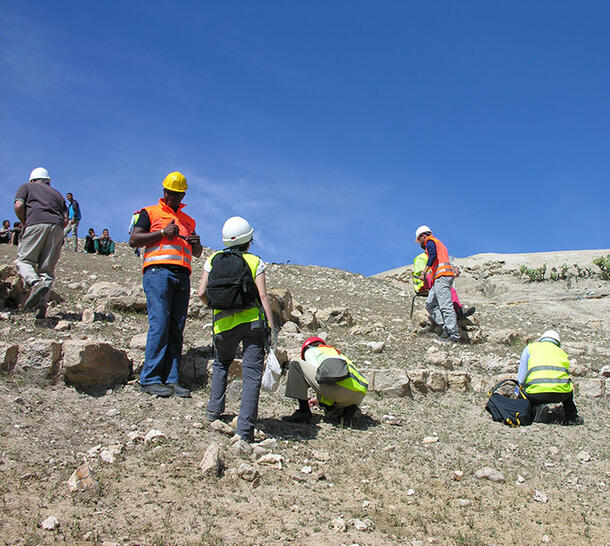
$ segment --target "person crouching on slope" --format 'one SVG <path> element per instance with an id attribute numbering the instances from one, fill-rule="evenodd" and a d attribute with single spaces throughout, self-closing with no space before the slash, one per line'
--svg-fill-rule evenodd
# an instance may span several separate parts
<path id="1" fill-rule="evenodd" d="M 368 387 L 368 383 L 351 361 L 336 348 L 327 344 L 321 337 L 310 337 L 304 343 L 301 350 L 302 362 L 292 361 L 289 368 L 286 384 L 285 397 L 297 399 L 299 403 L 299 409 L 289 416 L 282 416 L 283 421 L 298 423 L 309 423 L 313 420 L 310 408 L 310 401 L 314 405 L 318 402 L 324 409 L 329 418 L 338 418 L 344 426 L 351 426 L 358 411 L 358 406 L 366 395 Z M 308 388 L 313 388 L 319 398 L 308 401 Z"/>
<path id="2" fill-rule="evenodd" d="M 242 393 L 236 433 L 243 441 L 252 442 L 258 413 L 258 406 L 265 354 L 266 338 L 274 329 L 273 317 L 266 287 L 265 264 L 259 257 L 248 252 L 252 241 L 254 230 L 244 218 L 237 216 L 228 219 L 222 227 L 222 239 L 226 249 L 215 253 L 206 260 L 198 294 L 201 300 L 213 308 L 213 335 L 216 355 L 213 365 L 211 391 L 205 414 L 209 422 L 219 419 L 224 411 L 228 372 L 240 343 L 242 344 Z"/>

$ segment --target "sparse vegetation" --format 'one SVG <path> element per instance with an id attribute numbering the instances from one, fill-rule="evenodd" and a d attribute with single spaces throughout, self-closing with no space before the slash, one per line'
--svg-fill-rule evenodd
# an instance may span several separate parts
<path id="1" fill-rule="evenodd" d="M 527 276 L 530 282 L 541 282 L 545 280 L 546 266 L 545 263 L 542 267 L 538 268 L 530 268 L 524 265 L 520 266 L 520 277 Z"/>
<path id="2" fill-rule="evenodd" d="M 610 280 L 610 254 L 604 257 L 603 256 L 593 260 L 593 264 L 598 266 L 601 271 L 601 278 L 605 280 Z"/>

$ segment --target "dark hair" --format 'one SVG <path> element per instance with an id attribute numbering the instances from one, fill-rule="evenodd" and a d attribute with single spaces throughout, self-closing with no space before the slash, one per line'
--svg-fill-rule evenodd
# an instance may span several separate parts
<path id="1" fill-rule="evenodd" d="M 13 227 L 16 227 L 21 226 L 21 222 L 17 221 L 15 223 L 14 221 Z"/>
<path id="2" fill-rule="evenodd" d="M 252 240 L 249 241 L 240 245 L 237 245 L 233 247 L 230 247 L 238 251 L 242 252 L 246 252 L 249 248 L 251 244 Z"/>
<path id="3" fill-rule="evenodd" d="M 10 226 L 10 220 L 6 219 L 2 221 L 3 225 L 6 223 L 8 223 Z"/>

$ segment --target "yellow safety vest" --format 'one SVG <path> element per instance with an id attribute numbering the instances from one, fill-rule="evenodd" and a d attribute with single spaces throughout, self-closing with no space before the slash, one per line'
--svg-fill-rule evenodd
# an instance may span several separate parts
<path id="1" fill-rule="evenodd" d="M 424 270 L 427 262 L 427 254 L 424 252 L 415 257 L 413 262 L 412 279 L 414 291 L 415 293 L 419 293 L 424 287 L 424 283 L 420 276 Z"/>
<path id="2" fill-rule="evenodd" d="M 525 390 L 527 394 L 546 393 L 570 393 L 573 389 L 573 385 L 568 373 L 569 365 L 569 360 L 567 354 L 555 344 L 547 341 L 532 343 L 528 345 L 529 357 L 527 375 L 525 381 Z"/>
<path id="3" fill-rule="evenodd" d="M 213 311 L 214 325 L 214 334 L 217 334 L 228 331 L 241 324 L 256 322 L 258 319 L 266 320 L 264 316 L 264 311 L 256 305 L 250 308 L 237 310 L 220 310 L 216 309 Z M 242 255 L 249 267 L 252 273 L 253 280 L 255 279 L 257 270 L 260 262 L 260 258 L 250 253 L 243 253 Z M 208 260 L 211 269 L 213 258 L 223 251 L 218 251 L 211 256 Z"/>
<path id="4" fill-rule="evenodd" d="M 309 348 L 308 351 L 314 351 L 315 359 L 321 365 L 326 358 L 330 357 L 335 358 L 339 358 L 345 361 L 348 369 L 349 377 L 345 379 L 338 381 L 335 385 L 343 387 L 349 390 L 366 394 L 368 389 L 368 383 L 365 378 L 348 358 L 333 347 L 324 345 Z M 320 402 L 327 405 L 332 406 L 335 402 L 322 395 Z"/>

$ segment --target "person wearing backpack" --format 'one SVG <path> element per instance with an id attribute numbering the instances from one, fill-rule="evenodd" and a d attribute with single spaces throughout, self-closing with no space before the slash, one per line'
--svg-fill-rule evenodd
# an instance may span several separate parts
<path id="1" fill-rule="evenodd" d="M 542 334 L 537 342 L 528 344 L 524 349 L 521 356 L 517 379 L 527 398 L 531 403 L 535 422 L 543 422 L 548 409 L 547 403 L 562 403 L 565 413 L 563 425 L 580 425 L 585 422 L 579 415 L 573 399 L 573 386 L 569 373 L 569 360 L 567 355 L 560 347 L 560 338 L 559 333 L 553 330 L 547 330 Z"/>
<path id="2" fill-rule="evenodd" d="M 190 390 L 178 384 L 182 352 L 183 332 L 186 320 L 190 295 L 191 258 L 201 256 L 203 250 L 198 236 L 195 232 L 196 221 L 183 212 L 182 200 L 188 187 L 186 178 L 178 171 L 167 174 L 163 182 L 163 196 L 157 204 L 143 208 L 130 236 L 129 243 L 131 248 L 144 247 L 142 284 L 146 295 L 149 326 L 145 352 L 145 361 L 140 376 L 140 387 L 142 392 L 161 397 L 190 397 Z"/>
<path id="3" fill-rule="evenodd" d="M 269 345 L 268 338 L 274 329 L 273 317 L 266 288 L 265 265 L 259 257 L 249 252 L 254 231 L 248 221 L 236 215 L 225 222 L 222 229 L 223 250 L 215 253 L 206 260 L 198 294 L 202 301 L 213 309 L 213 339 L 215 350 L 210 397 L 206 410 L 206 416 L 209 421 L 219 419 L 224 411 L 228 372 L 240 343 L 242 344 L 242 393 L 236 433 L 243 441 L 252 442 L 254 438 L 254 429 L 258 413 L 258 406 L 265 353 L 265 347 Z"/>

